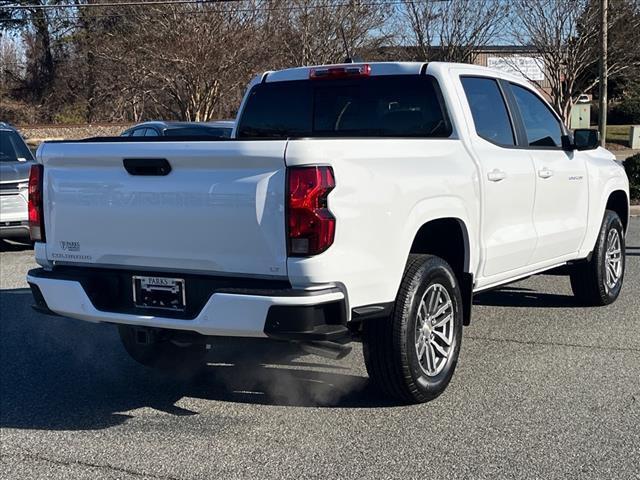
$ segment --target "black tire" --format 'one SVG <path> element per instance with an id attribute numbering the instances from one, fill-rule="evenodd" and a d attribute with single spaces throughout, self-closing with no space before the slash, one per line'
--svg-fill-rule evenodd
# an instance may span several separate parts
<path id="1" fill-rule="evenodd" d="M 404 402 L 421 403 L 434 399 L 444 391 L 452 378 L 457 362 L 461 344 L 463 318 L 461 293 L 455 276 L 450 266 L 441 258 L 430 255 L 410 255 L 391 316 L 387 318 L 366 320 L 363 325 L 363 350 L 366 367 L 371 381 L 385 393 Z M 449 326 L 452 339 L 449 349 L 449 354 L 444 365 L 439 373 L 434 370 L 429 376 L 419 360 L 416 342 L 421 330 L 417 330 L 418 310 L 425 295 L 431 288 L 441 290 L 443 286 L 451 303 L 452 321 Z"/>
<path id="2" fill-rule="evenodd" d="M 588 306 L 602 306 L 610 304 L 616 300 L 620 293 L 622 287 L 626 260 L 625 255 L 625 243 L 623 225 L 618 215 L 614 211 L 606 210 L 600 231 L 598 235 L 595 247 L 589 260 L 571 266 L 570 275 L 570 280 L 573 293 L 581 304 Z M 610 236 L 614 234 L 616 230 L 620 243 L 621 272 L 617 282 L 613 287 L 609 286 L 607 280 L 607 249 Z"/>
<path id="3" fill-rule="evenodd" d="M 172 375 L 187 378 L 195 376 L 204 368 L 207 351 L 205 342 L 179 343 L 172 340 L 170 332 L 163 330 L 145 330 L 148 342 L 142 344 L 137 337 L 140 332 L 139 328 L 127 325 L 117 325 L 121 341 L 127 353 L 137 362 L 147 367 L 159 370 Z"/>

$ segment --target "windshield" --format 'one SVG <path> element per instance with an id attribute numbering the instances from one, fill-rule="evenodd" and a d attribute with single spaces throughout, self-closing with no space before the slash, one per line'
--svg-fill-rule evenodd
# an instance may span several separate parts
<path id="1" fill-rule="evenodd" d="M 26 161 L 33 160 L 33 157 L 30 151 L 22 139 L 16 132 L 8 130 L 0 130 L 0 162 L 7 162 Z"/>
<path id="2" fill-rule="evenodd" d="M 449 137 L 451 129 L 435 79 L 422 75 L 393 75 L 340 80 L 310 80 L 264 83 L 254 86 L 250 93 L 238 127 L 238 138 L 266 138 L 281 139 L 293 137 Z"/>
<path id="3" fill-rule="evenodd" d="M 208 136 L 218 138 L 229 138 L 233 129 L 229 128 L 219 127 L 180 127 L 178 128 L 174 128 L 166 129 L 164 135 L 166 136 L 175 137 Z"/>

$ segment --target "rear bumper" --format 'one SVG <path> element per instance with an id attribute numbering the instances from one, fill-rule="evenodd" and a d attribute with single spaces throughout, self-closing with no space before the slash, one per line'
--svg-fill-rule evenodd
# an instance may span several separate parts
<path id="1" fill-rule="evenodd" d="M 24 193 L 19 193 L 17 190 L 15 193 L 3 192 L 0 196 L 0 238 L 22 238 L 29 237 L 28 212 L 28 206 L 27 199 Z"/>
<path id="2" fill-rule="evenodd" d="M 343 292 L 335 288 L 310 291 L 289 289 L 267 290 L 242 288 L 240 293 L 213 290 L 207 297 L 203 307 L 191 318 L 172 318 L 147 311 L 137 314 L 134 308 L 118 311 L 108 311 L 102 306 L 98 309 L 91 298 L 93 294 L 87 286 L 86 278 L 73 279 L 71 274 L 35 269 L 28 272 L 27 279 L 33 292 L 37 310 L 80 320 L 97 323 L 102 322 L 133 325 L 141 327 L 160 328 L 189 331 L 209 336 L 268 337 L 286 340 L 334 340 L 347 334 L 345 296 Z"/>
<path id="3" fill-rule="evenodd" d="M 27 221 L 2 221 L 0 224 L 0 238 L 29 238 L 30 234 L 29 226 Z"/>

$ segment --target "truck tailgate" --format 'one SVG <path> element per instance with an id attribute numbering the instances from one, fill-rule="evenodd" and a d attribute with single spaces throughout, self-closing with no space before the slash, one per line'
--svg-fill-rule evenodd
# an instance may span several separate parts
<path id="1" fill-rule="evenodd" d="M 285 184 L 285 141 L 96 142 L 45 143 L 38 152 L 39 162 L 44 164 L 44 190 L 47 259 L 60 263 L 86 264 L 147 269 L 281 277 L 286 275 L 286 251 L 284 206 Z M 167 160 L 172 170 L 166 175 L 139 175 L 129 173 L 124 166 L 124 159 L 140 159 Z"/>

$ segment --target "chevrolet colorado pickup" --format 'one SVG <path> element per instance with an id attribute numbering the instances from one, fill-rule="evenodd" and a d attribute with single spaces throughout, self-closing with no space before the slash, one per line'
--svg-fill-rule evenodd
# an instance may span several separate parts
<path id="1" fill-rule="evenodd" d="M 161 369 L 198 368 L 209 348 L 227 337 L 250 337 L 292 342 L 309 351 L 337 357 L 348 353 L 350 341 L 362 341 L 365 362 L 371 380 L 387 393 L 407 402 L 423 402 L 438 396 L 450 382 L 459 356 L 463 327 L 470 322 L 473 294 L 564 265 L 577 298 L 586 305 L 606 305 L 618 298 L 623 282 L 629 206 L 628 179 L 612 154 L 598 146 L 597 133 L 587 130 L 568 131 L 536 89 L 518 77 L 476 66 L 442 63 L 372 63 L 306 67 L 263 73 L 251 82 L 240 108 L 232 139 L 108 138 L 46 143 L 39 148 L 29 183 L 29 217 L 39 269 L 29 271 L 28 280 L 39 310 L 85 321 L 117 324 L 126 351 L 141 364 Z"/>

